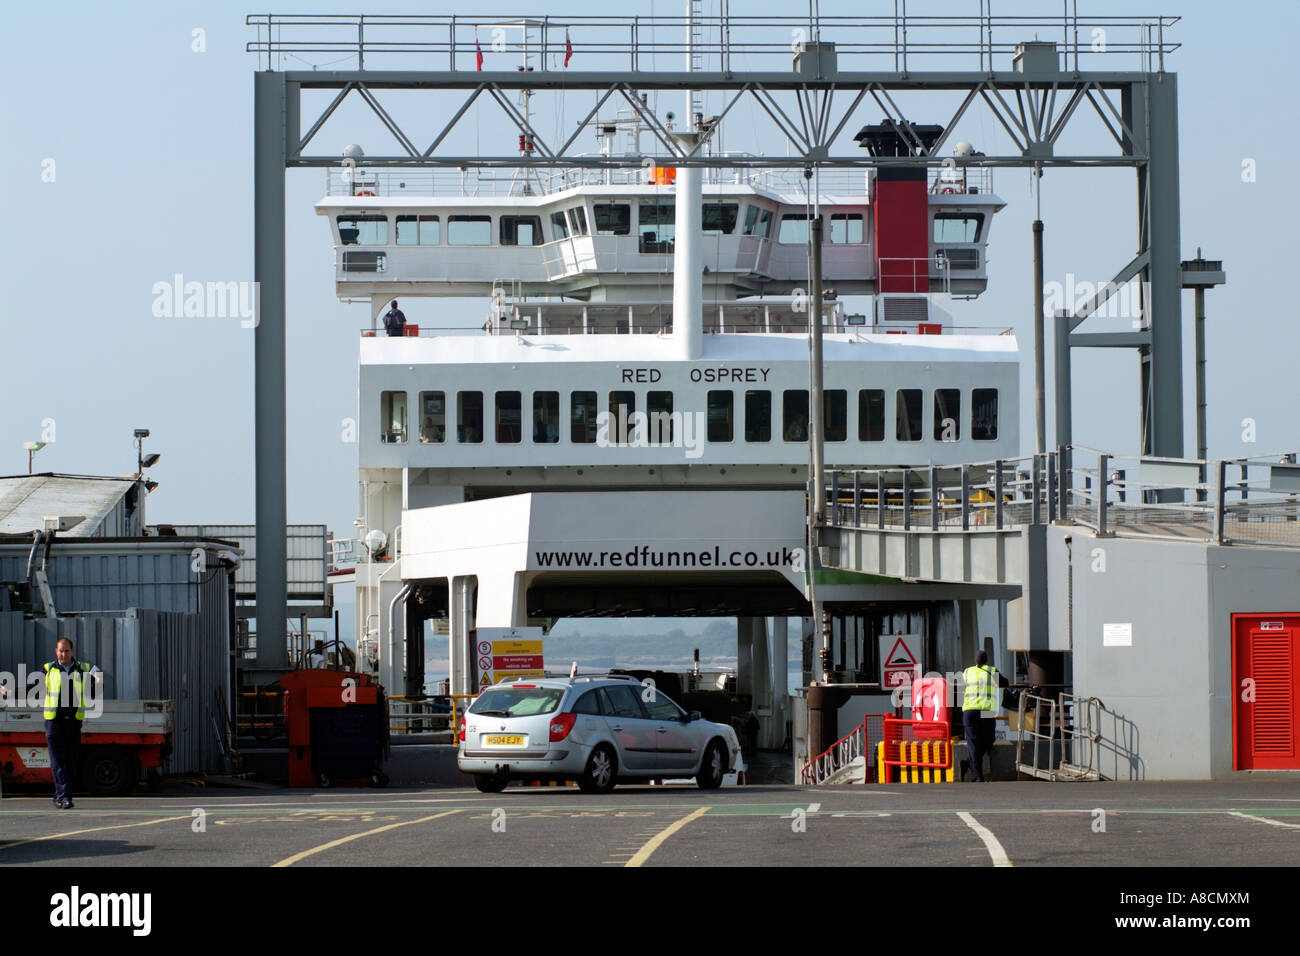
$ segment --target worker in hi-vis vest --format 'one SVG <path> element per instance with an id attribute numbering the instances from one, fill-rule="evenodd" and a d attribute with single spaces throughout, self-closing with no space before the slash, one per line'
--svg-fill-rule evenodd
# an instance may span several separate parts
<path id="1" fill-rule="evenodd" d="M 998 688 L 1008 683 L 1005 677 L 1000 677 L 995 668 L 988 664 L 988 653 L 980 649 L 975 655 L 975 664 L 964 671 L 963 721 L 968 761 L 973 782 L 983 782 L 983 757 L 991 751 L 994 735 Z M 991 712 L 989 716 L 983 715 L 986 711 Z"/>
<path id="2" fill-rule="evenodd" d="M 54 805 L 61 809 L 72 809 L 72 777 L 79 755 L 87 692 L 86 681 L 88 675 L 95 684 L 88 695 L 94 698 L 103 675 L 100 668 L 75 659 L 72 641 L 63 636 L 56 643 L 56 661 L 44 664 L 45 682 L 44 713 L 47 745 L 55 788 Z"/>

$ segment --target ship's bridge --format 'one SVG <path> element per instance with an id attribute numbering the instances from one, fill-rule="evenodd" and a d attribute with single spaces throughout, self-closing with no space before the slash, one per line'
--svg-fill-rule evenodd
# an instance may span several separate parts
<path id="1" fill-rule="evenodd" d="M 592 301 L 624 301 L 650 298 L 671 287 L 676 226 L 675 185 L 658 180 L 647 184 L 579 183 L 541 194 L 439 195 L 433 178 L 415 171 L 368 171 L 329 181 L 328 195 L 316 204 L 317 213 L 328 219 L 333 237 L 337 292 L 342 297 L 410 295 L 455 296 L 489 295 L 498 280 L 511 280 L 523 295 L 557 295 Z M 930 171 L 920 215 L 911 210 L 909 231 L 927 230 L 910 244 L 905 262 L 881 238 L 893 228 L 887 202 L 882 210 L 874 171 L 823 174 L 818 204 L 824 232 L 823 267 L 826 283 L 842 294 L 908 293 L 976 296 L 985 290 L 988 239 L 993 215 L 1005 205 L 991 190 L 990 170 Z M 789 294 L 808 285 L 807 247 L 812 216 L 808 193 L 794 192 L 796 182 L 754 180 L 703 185 L 701 251 L 704 299 L 730 300 L 748 296 Z M 660 180 L 670 180 L 673 170 L 659 170 Z"/>

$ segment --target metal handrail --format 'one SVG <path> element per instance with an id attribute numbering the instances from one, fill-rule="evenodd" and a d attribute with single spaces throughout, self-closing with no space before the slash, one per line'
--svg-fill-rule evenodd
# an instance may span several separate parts
<path id="1" fill-rule="evenodd" d="M 867 723 L 866 718 L 850 732 L 838 740 L 823 752 L 808 762 L 800 771 L 800 782 L 804 785 L 818 785 L 865 753 L 865 743 L 867 731 Z"/>
<path id="2" fill-rule="evenodd" d="M 994 57 L 1010 57 L 1022 39 L 1039 34 L 1059 39 L 1065 65 L 1079 71 L 1081 56 L 1089 63 L 1112 64 L 1117 56 L 1136 56 L 1147 71 L 1164 68 L 1163 57 L 1181 45 L 1166 39 L 1165 29 L 1181 21 L 1177 16 L 1079 17 L 1071 14 L 1039 16 L 920 16 L 903 13 L 890 16 L 829 16 L 810 19 L 779 16 L 581 16 L 552 15 L 522 19 L 516 16 L 253 14 L 245 19 L 258 38 L 246 44 L 246 51 L 265 59 L 267 70 L 280 68 L 275 58 L 292 58 L 311 69 L 351 61 L 364 70 L 367 57 L 382 57 L 381 68 L 391 69 L 395 56 L 435 57 L 451 69 L 477 70 L 477 53 L 498 61 L 503 53 L 520 55 L 541 71 L 567 69 L 561 62 L 570 47 L 581 69 L 595 62 L 606 68 L 641 70 L 660 55 L 678 63 L 690 51 L 702 69 L 731 70 L 738 55 L 745 64 L 779 62 L 785 70 L 800 43 L 832 36 L 842 63 L 861 70 L 885 62 L 894 70 L 909 71 L 908 57 L 978 57 L 978 70 L 994 70 Z M 328 62 L 312 63 L 302 55 L 330 56 Z M 1091 41 L 1100 28 L 1107 41 L 1099 46 Z"/>

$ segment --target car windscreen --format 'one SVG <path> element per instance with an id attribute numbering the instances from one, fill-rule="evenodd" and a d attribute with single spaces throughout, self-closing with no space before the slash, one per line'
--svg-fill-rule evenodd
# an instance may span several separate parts
<path id="1" fill-rule="evenodd" d="M 519 717 L 554 712 L 564 694 L 563 688 L 530 687 L 526 688 L 503 687 L 486 689 L 471 705 L 469 712 L 477 715 L 507 717 Z"/>

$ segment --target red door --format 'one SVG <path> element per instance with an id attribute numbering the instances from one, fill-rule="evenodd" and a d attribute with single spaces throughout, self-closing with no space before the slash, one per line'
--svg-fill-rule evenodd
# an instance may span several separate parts
<path id="1" fill-rule="evenodd" d="M 1300 614 L 1243 615 L 1233 615 L 1234 770 L 1300 769 L 1300 638 Z"/>

